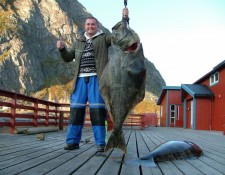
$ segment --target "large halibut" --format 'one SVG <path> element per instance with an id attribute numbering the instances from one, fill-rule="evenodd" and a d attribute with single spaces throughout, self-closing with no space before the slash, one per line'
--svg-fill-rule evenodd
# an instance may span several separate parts
<path id="1" fill-rule="evenodd" d="M 123 22 L 119 22 L 118 24 L 113 27 L 112 32 L 114 38 L 112 46 L 110 50 L 110 56 L 109 61 L 104 70 L 100 80 L 100 90 L 105 102 L 110 116 L 113 121 L 114 128 L 110 136 L 104 151 L 107 151 L 112 148 L 119 148 L 126 153 L 127 152 L 126 145 L 122 129 L 122 126 L 124 121 L 131 111 L 138 103 L 142 101 L 145 95 L 146 67 L 145 69 L 143 50 L 140 40 L 137 34 Z"/>

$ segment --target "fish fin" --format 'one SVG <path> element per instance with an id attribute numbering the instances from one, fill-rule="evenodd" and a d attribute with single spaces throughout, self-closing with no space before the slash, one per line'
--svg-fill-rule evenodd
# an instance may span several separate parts
<path id="1" fill-rule="evenodd" d="M 156 163 L 155 163 L 153 158 L 149 159 L 137 159 L 127 160 L 123 163 L 126 165 L 140 166 L 151 167 L 157 167 Z"/>
<path id="2" fill-rule="evenodd" d="M 109 138 L 105 148 L 105 152 L 106 152 L 111 149 L 114 148 L 118 148 L 122 150 L 125 154 L 127 153 L 127 149 L 125 141 L 124 135 L 122 131 L 120 132 L 115 132 L 115 130 L 113 130 Z"/>

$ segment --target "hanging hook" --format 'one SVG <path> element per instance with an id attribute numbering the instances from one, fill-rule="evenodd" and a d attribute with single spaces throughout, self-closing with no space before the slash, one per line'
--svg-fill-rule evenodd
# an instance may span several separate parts
<path id="1" fill-rule="evenodd" d="M 123 19 L 122 17 L 124 24 L 126 24 L 126 27 L 128 23 L 129 25 L 129 17 L 128 16 L 124 16 L 124 13 L 123 15 Z M 127 4 L 127 0 L 124 0 L 124 5 L 126 9 Z"/>
<path id="2" fill-rule="evenodd" d="M 127 4 L 127 0 L 124 0 L 124 5 L 126 8 Z"/>

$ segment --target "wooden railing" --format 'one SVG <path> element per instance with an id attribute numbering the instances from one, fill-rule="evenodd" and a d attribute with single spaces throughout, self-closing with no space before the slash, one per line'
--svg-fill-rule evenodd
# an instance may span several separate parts
<path id="1" fill-rule="evenodd" d="M 68 125 L 69 114 L 70 108 L 69 110 L 70 104 L 55 103 L 53 102 L 42 100 L 24 95 L 3 90 L 0 90 L 0 128 L 5 126 L 10 128 L 9 131 L 10 133 L 14 133 L 17 127 L 33 127 L 46 126 L 44 127 L 52 126 L 59 127 L 60 130 L 62 130 L 64 126 Z M 132 114 L 125 120 L 124 125 L 129 126 L 139 126 L 142 128 L 149 126 L 157 126 L 157 114 L 153 113 L 148 114 Z M 86 115 L 85 126 L 91 126 L 89 114 L 89 110 L 87 107 Z M 113 127 L 113 123 L 108 116 L 108 128 L 110 131 Z"/>
<path id="2" fill-rule="evenodd" d="M 60 113 L 65 111 L 68 112 L 69 110 L 69 104 L 61 104 L 43 100 L 27 96 L 20 94 L 7 91 L 3 90 L 0 90 L 0 127 L 2 126 L 6 126 L 10 127 L 10 133 L 13 133 L 16 127 L 26 127 L 30 126 L 34 127 L 43 126 L 54 126 L 58 127 L 59 125 Z"/>
<path id="3" fill-rule="evenodd" d="M 130 114 L 130 116 L 124 121 L 123 125 L 128 126 L 140 126 L 142 130 L 143 129 L 149 126 L 158 126 L 158 122 L 157 115 L 156 113 L 146 113 L 142 114 Z"/>

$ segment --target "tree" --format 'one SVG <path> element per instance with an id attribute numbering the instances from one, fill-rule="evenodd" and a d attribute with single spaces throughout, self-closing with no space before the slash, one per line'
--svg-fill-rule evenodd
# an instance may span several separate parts
<path id="1" fill-rule="evenodd" d="M 8 11 L 2 11 L 4 12 L 0 12 L 0 35 L 5 35 L 8 30 L 12 30 L 13 29 L 14 31 L 14 26 L 12 22 L 12 19 L 10 17 L 11 13 Z"/>

